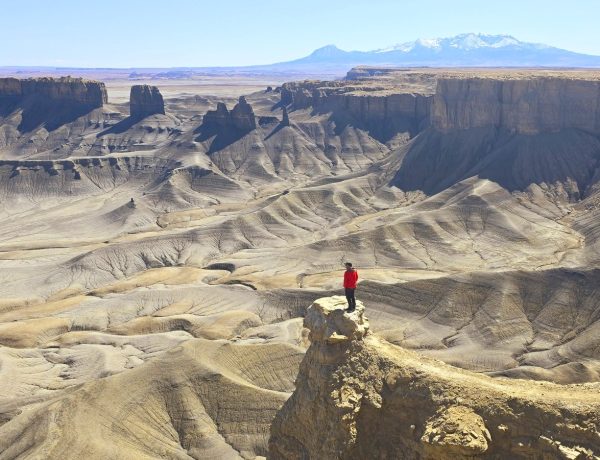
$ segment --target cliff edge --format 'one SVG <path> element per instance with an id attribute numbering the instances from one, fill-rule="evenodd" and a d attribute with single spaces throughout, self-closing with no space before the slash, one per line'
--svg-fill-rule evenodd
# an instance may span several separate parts
<path id="1" fill-rule="evenodd" d="M 359 301 L 355 313 L 344 313 L 345 298 L 336 296 L 316 300 L 307 311 L 304 324 L 310 331 L 311 344 L 301 364 L 294 393 L 277 414 L 271 428 L 268 459 L 356 459 L 373 458 L 424 459 L 511 458 L 578 459 L 597 458 L 600 453 L 600 383 L 564 386 L 542 382 L 496 379 L 456 368 L 392 345 L 368 333 L 368 322 L 364 315 L 364 307 Z"/>

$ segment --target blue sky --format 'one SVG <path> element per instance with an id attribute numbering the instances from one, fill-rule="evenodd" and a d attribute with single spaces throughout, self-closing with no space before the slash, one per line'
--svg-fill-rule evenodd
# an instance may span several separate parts
<path id="1" fill-rule="evenodd" d="M 263 64 L 299 58 L 326 44 L 334 44 L 343 49 L 371 50 L 415 39 L 450 36 L 466 32 L 510 34 L 521 40 L 539 42 L 579 52 L 600 55 L 600 0 L 455 0 L 451 1 L 433 0 L 408 1 L 374 0 L 365 1 L 339 0 L 212 0 L 173 0 L 153 1 L 131 0 L 0 0 L 0 66 L 25 65 L 100 67 L 144 67 L 207 66 Z"/>

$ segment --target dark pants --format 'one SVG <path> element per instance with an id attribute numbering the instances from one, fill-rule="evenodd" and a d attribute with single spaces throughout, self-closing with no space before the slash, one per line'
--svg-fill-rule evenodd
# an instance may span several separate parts
<path id="1" fill-rule="evenodd" d="M 350 310 L 354 310 L 356 306 L 355 293 L 355 289 L 353 288 L 345 288 L 345 294 L 348 304 L 348 309 Z"/>

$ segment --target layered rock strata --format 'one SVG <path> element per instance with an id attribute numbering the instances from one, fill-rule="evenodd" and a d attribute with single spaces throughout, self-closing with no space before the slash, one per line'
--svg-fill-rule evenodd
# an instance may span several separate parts
<path id="1" fill-rule="evenodd" d="M 482 78 L 442 78 L 438 80 L 436 93 L 432 100 L 431 117 L 431 125 L 438 130 L 447 131 L 487 127 L 501 128 L 520 134 L 537 134 L 543 132 L 554 132 L 566 129 L 576 129 L 596 134 L 600 134 L 600 81 L 579 79 L 551 77 L 531 77 L 518 79 Z"/>
<path id="2" fill-rule="evenodd" d="M 417 122 L 427 119 L 429 113 L 430 99 L 431 94 L 418 94 L 384 87 L 356 86 L 347 86 L 342 82 L 301 82 L 299 83 L 286 83 L 282 86 L 281 97 L 282 104 L 289 105 L 296 109 L 311 107 L 319 111 L 329 111 L 342 110 L 362 121 L 373 121 L 407 116 L 414 117 Z"/>
<path id="3" fill-rule="evenodd" d="M 134 118 L 144 118 L 151 115 L 158 114 L 165 114 L 165 110 L 163 98 L 159 90 L 156 86 L 142 85 L 132 85 L 130 92 L 130 116 Z"/>
<path id="4" fill-rule="evenodd" d="M 295 110 L 311 108 L 315 113 L 333 113 L 340 125 L 349 124 L 364 128 L 380 141 L 386 142 L 395 135 L 402 132 L 408 132 L 411 136 L 415 135 L 425 127 L 428 122 L 431 94 L 421 94 L 401 89 L 395 89 L 382 86 L 349 86 L 347 82 L 319 82 L 308 81 L 302 82 L 285 83 L 281 90 L 281 104 Z"/>
<path id="5" fill-rule="evenodd" d="M 369 334 L 363 306 L 359 301 L 355 313 L 344 313 L 345 299 L 340 296 L 316 300 L 307 312 L 304 324 L 310 331 L 311 344 L 301 364 L 295 391 L 277 415 L 272 425 L 268 459 L 355 459 L 374 458 L 423 459 L 512 458 L 576 459 L 595 458 L 600 454 L 600 384 L 568 386 L 537 382 L 495 379 L 455 368 L 397 347 Z"/>
<path id="6" fill-rule="evenodd" d="M 71 122 L 95 109 L 102 107 L 107 101 L 107 93 L 104 83 L 76 78 L 65 77 L 61 78 L 35 78 L 22 80 L 13 78 L 0 78 L 0 117 L 6 116 L 16 111 L 20 112 L 19 118 L 20 122 L 17 128 L 20 133 L 28 132 L 40 126 L 44 126 L 46 130 L 52 131 L 65 124 Z"/>
<path id="7" fill-rule="evenodd" d="M 100 107 L 107 102 L 107 94 L 105 86 L 102 82 L 86 80 L 79 78 L 64 77 L 60 78 L 45 78 L 20 79 L 12 78 L 0 78 L 0 100 L 5 99 L 11 99 L 15 101 L 20 101 L 28 97 L 34 97 L 47 99 L 57 101 L 67 101 L 79 105 L 91 108 L 95 108 Z"/>
<path id="8" fill-rule="evenodd" d="M 406 71 L 381 68 L 358 68 L 350 71 L 346 81 L 309 81 L 285 83 L 281 89 L 281 104 L 297 109 L 311 108 L 318 112 L 343 112 L 361 123 L 384 123 L 400 119 L 411 122 L 419 131 L 428 126 L 443 132 L 491 127 L 519 134 L 534 134 L 574 129 L 596 134 L 600 133 L 600 79 L 596 73 L 537 73 L 522 75 L 518 73 L 454 71 Z"/>

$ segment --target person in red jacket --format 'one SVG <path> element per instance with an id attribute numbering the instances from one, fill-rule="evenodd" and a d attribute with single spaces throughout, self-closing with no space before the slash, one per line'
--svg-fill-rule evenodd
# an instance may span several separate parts
<path id="1" fill-rule="evenodd" d="M 347 312 L 353 312 L 356 306 L 355 293 L 358 277 L 358 272 L 353 267 L 351 262 L 345 262 L 346 271 L 344 273 L 344 279 L 343 284 L 348 305 Z"/>

